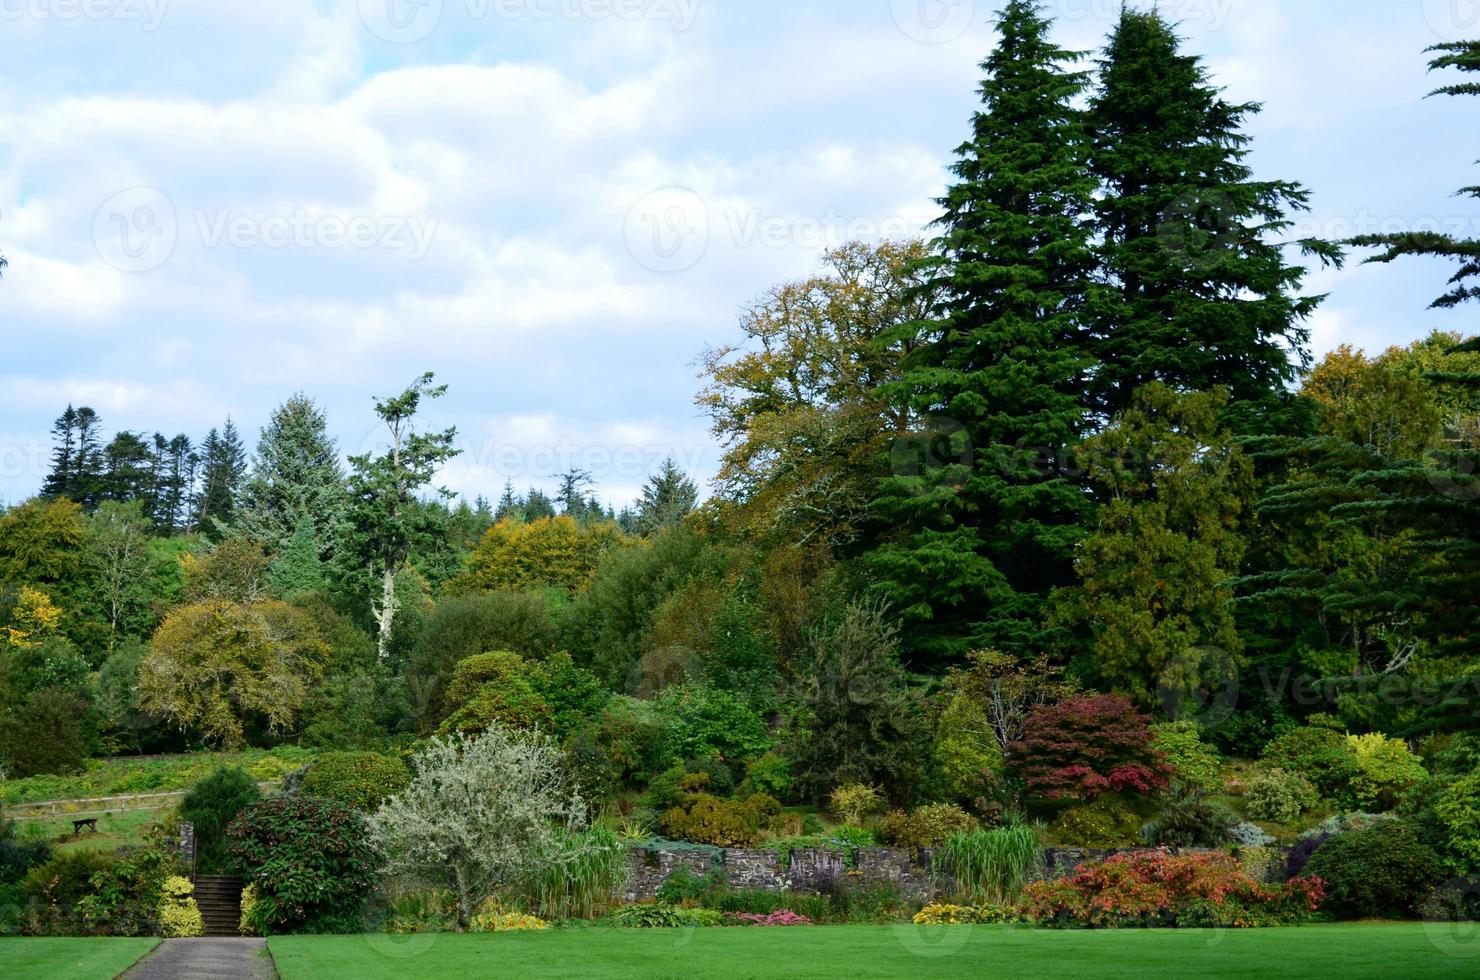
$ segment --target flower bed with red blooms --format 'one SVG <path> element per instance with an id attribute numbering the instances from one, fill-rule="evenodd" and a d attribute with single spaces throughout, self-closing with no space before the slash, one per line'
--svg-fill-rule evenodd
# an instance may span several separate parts
<path id="1" fill-rule="evenodd" d="M 725 917 L 731 924 L 753 926 L 777 927 L 794 926 L 812 926 L 812 922 L 808 917 L 797 914 L 787 909 L 780 909 L 768 914 L 727 913 Z"/>
<path id="2" fill-rule="evenodd" d="M 1298 878 L 1281 885 L 1262 884 L 1244 872 L 1235 856 L 1212 853 L 1178 856 L 1163 852 L 1138 852 L 1082 865 L 1067 879 L 1030 885 L 1024 893 L 1023 911 L 1044 926 L 1070 928 L 1171 927 L 1195 928 L 1222 927 L 1242 928 L 1294 924 L 1311 917 L 1325 897 L 1323 881 L 1313 878 Z"/>

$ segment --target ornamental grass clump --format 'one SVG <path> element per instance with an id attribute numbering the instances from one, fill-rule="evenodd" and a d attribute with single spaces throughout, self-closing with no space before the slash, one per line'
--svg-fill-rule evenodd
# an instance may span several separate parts
<path id="1" fill-rule="evenodd" d="M 1006 905 L 1017 901 L 1040 859 L 1041 847 L 1036 831 L 1021 823 L 1015 822 L 999 828 L 952 834 L 935 857 L 935 866 L 937 870 L 954 878 L 959 892 L 975 905 Z"/>
<path id="2" fill-rule="evenodd" d="M 532 904 L 545 919 L 594 918 L 609 902 L 613 894 L 626 879 L 628 872 L 627 849 L 610 830 L 597 828 L 581 833 L 560 832 L 556 835 L 548 862 L 531 876 L 525 885 L 525 893 Z"/>

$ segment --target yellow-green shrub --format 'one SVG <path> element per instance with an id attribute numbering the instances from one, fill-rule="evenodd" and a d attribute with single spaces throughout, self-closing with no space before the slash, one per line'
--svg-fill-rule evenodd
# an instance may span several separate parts
<path id="1" fill-rule="evenodd" d="M 887 841 L 901 847 L 918 848 L 936 847 L 945 843 L 953 834 L 973 831 L 978 824 L 975 818 L 955 804 L 933 804 L 920 807 L 908 812 L 894 811 L 886 816 L 880 827 L 880 834 Z"/>
<path id="2" fill-rule="evenodd" d="M 913 918 L 913 922 L 918 925 L 995 924 L 1016 921 L 1018 916 L 1012 909 L 995 906 L 961 906 L 936 902 L 923 907 Z"/>
<path id="3" fill-rule="evenodd" d="M 1088 804 L 1071 808 L 1060 814 L 1050 826 L 1049 833 L 1053 840 L 1062 845 L 1091 848 L 1109 848 L 1122 847 L 1138 842 L 1142 821 L 1131 806 L 1116 798 L 1107 797 Z"/>
<path id="4" fill-rule="evenodd" d="M 1351 788 L 1358 802 L 1365 807 L 1392 809 L 1403 792 L 1426 779 L 1428 774 L 1419 758 L 1410 750 L 1405 742 L 1377 733 L 1362 735 L 1348 735 L 1347 740 L 1356 757 L 1357 770 L 1351 781 Z"/>
<path id="5" fill-rule="evenodd" d="M 204 925 L 202 915 L 192 896 L 193 886 L 189 879 L 179 876 L 171 876 L 162 883 L 160 902 L 158 909 L 161 932 L 166 938 L 185 938 L 204 936 Z"/>
<path id="6" fill-rule="evenodd" d="M 521 912 L 504 910 L 497 900 L 490 899 L 471 920 L 472 931 L 479 932 L 533 931 L 546 929 L 549 925 L 537 916 Z"/>
<path id="7" fill-rule="evenodd" d="M 832 812 L 846 824 L 856 826 L 861 824 L 864 817 L 882 809 L 884 802 L 882 795 L 876 786 L 857 783 L 852 783 L 835 788 L 829 796 L 829 805 Z"/>
<path id="8" fill-rule="evenodd" d="M 240 901 L 240 914 L 238 930 L 244 936 L 255 934 L 251 923 L 251 916 L 257 900 L 257 889 L 255 884 L 248 884 L 243 889 Z"/>

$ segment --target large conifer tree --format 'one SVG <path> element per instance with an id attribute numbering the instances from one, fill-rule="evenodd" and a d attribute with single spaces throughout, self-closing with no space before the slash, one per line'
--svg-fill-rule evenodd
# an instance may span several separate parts
<path id="1" fill-rule="evenodd" d="M 211 537 L 219 537 L 219 528 L 231 523 L 246 472 L 245 451 L 234 423 L 229 417 L 221 430 L 211 429 L 202 446 L 202 485 L 197 503 L 195 525 Z"/>
<path id="2" fill-rule="evenodd" d="M 326 415 L 308 398 L 300 393 L 274 411 L 268 426 L 263 429 L 254 459 L 252 473 L 246 484 L 232 525 L 234 529 L 260 542 L 274 552 L 283 550 L 305 517 L 313 524 L 323 554 L 329 550 L 346 505 L 345 477 L 335 441 L 328 433 Z"/>
<path id="3" fill-rule="evenodd" d="M 1273 403 L 1306 365 L 1308 332 L 1303 323 L 1324 297 L 1298 295 L 1305 271 L 1278 239 L 1291 230 L 1291 212 L 1308 210 L 1308 191 L 1292 181 L 1256 181 L 1247 162 L 1250 140 L 1242 127 L 1259 105 L 1227 103 L 1210 81 L 1198 58 L 1180 52 L 1180 39 L 1158 13 L 1125 10 L 1110 40 L 1089 117 L 1093 140 L 1092 167 L 1102 186 L 1096 209 L 1101 273 L 1110 288 L 1093 303 L 1093 352 L 1098 363 L 1091 377 L 1087 406 L 1104 421 L 1132 406 L 1137 388 L 1154 381 L 1188 392 L 1228 387 L 1236 402 Z M 1325 262 L 1339 261 L 1340 251 L 1328 242 L 1304 240 L 1294 244 Z"/>
<path id="4" fill-rule="evenodd" d="M 944 659 L 977 644 L 1027 649 L 1040 637 L 1042 599 L 1053 586 L 1072 581 L 1071 553 L 1085 516 L 1086 497 L 1065 472 L 1065 450 L 1077 440 L 1083 423 L 1077 388 L 1088 367 L 1079 320 L 1094 263 L 1086 221 L 1095 185 L 1088 172 L 1081 113 L 1073 105 L 1089 83 L 1073 66 L 1078 57 L 1049 41 L 1051 24 L 1035 2 L 1011 0 L 1000 15 L 1001 42 L 983 65 L 986 75 L 971 138 L 957 150 L 956 181 L 944 198 L 930 288 L 941 292 L 930 322 L 912 325 L 914 349 L 907 359 L 899 394 L 920 421 L 922 443 L 894 454 L 894 475 L 883 483 L 876 514 L 898 534 L 870 556 L 883 590 L 910 626 L 906 633 L 917 659 Z"/>

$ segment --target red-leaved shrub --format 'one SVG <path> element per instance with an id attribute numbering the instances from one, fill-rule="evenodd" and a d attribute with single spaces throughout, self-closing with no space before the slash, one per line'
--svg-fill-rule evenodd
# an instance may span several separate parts
<path id="1" fill-rule="evenodd" d="M 1026 718 L 1021 739 L 1007 746 L 1008 765 L 1025 782 L 1031 794 L 1044 799 L 1090 800 L 1102 796 L 1129 792 L 1148 793 L 1167 787 L 1173 772 L 1153 746 L 1148 717 L 1139 713 L 1128 699 L 1114 694 L 1076 698 L 1037 708 Z"/>
<path id="2" fill-rule="evenodd" d="M 1242 928 L 1291 924 L 1308 918 L 1325 898 L 1324 883 L 1318 878 L 1298 878 L 1280 885 L 1261 883 L 1243 871 L 1237 858 L 1221 852 L 1176 856 L 1163 852 L 1137 852 L 1081 865 L 1072 876 L 1061 880 L 1032 884 L 1025 890 L 1022 911 L 1043 925 L 1073 928 L 1135 927 Z"/>

